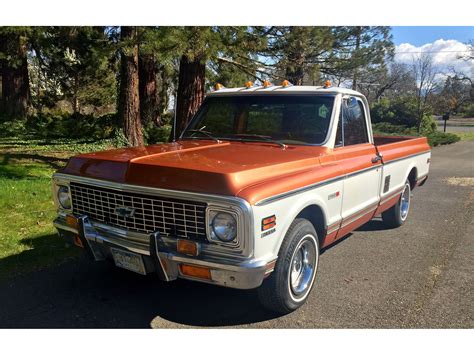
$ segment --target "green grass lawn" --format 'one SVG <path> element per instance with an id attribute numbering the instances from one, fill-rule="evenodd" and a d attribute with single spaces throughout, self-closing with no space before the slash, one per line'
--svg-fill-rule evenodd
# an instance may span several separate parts
<path id="1" fill-rule="evenodd" d="M 51 194 L 51 175 L 59 168 L 66 164 L 67 158 L 79 152 L 102 150 L 112 146 L 109 141 L 91 143 L 78 141 L 64 140 L 47 141 L 43 140 L 29 140 L 10 138 L 0 138 L 0 278 L 9 277 L 25 272 L 55 264 L 79 255 L 79 251 L 74 248 L 67 248 L 64 243 L 57 235 L 52 223 L 56 213 Z"/>
<path id="2" fill-rule="evenodd" d="M 470 131 L 472 132 L 452 132 L 457 135 L 462 139 L 460 140 L 474 141 L 474 131 Z"/>

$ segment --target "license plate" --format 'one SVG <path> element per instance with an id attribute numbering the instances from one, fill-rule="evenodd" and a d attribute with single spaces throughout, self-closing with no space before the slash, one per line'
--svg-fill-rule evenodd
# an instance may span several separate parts
<path id="1" fill-rule="evenodd" d="M 116 266 L 141 274 L 145 275 L 146 274 L 144 265 L 143 260 L 141 256 L 137 254 L 121 250 L 112 248 L 111 250 L 114 261 Z"/>

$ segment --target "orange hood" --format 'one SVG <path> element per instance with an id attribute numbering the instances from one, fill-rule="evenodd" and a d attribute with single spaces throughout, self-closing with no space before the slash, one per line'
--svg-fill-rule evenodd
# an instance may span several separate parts
<path id="1" fill-rule="evenodd" d="M 175 143 L 147 146 L 148 147 L 118 149 L 78 155 L 70 159 L 62 173 L 82 176 L 122 183 L 203 193 L 238 196 L 241 190 L 280 177 L 288 177 L 296 173 L 314 169 L 319 163 L 319 157 L 327 153 L 328 149 L 323 147 L 291 146 L 284 149 L 275 144 L 255 142 L 227 142 L 217 143 L 201 140 L 199 141 L 180 141 Z"/>

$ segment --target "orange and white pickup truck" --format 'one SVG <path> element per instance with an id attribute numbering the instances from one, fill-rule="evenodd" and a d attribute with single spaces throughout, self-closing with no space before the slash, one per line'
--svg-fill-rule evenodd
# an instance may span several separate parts
<path id="1" fill-rule="evenodd" d="M 169 281 L 181 278 L 239 289 L 256 289 L 263 306 L 279 313 L 289 313 L 304 304 L 314 284 L 319 262 L 320 251 L 378 215 L 391 227 L 401 226 L 408 218 L 412 190 L 427 180 L 431 154 L 426 138 L 383 136 L 373 137 L 367 99 L 357 91 L 334 87 L 292 86 L 285 82 L 277 86 L 269 85 L 227 89 L 220 86 L 208 95 L 199 110 L 183 133 L 172 143 L 83 154 L 71 158 L 66 167 L 53 175 L 53 191 L 59 214 L 54 223 L 61 237 L 82 248 L 95 260 L 113 260 L 117 266 L 143 274 L 156 272 L 161 280 Z"/>

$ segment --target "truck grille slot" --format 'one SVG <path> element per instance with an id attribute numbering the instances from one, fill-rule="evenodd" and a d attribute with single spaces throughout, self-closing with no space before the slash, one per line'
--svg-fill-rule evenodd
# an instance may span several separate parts
<path id="1" fill-rule="evenodd" d="M 150 233 L 158 231 L 163 235 L 206 241 L 205 213 L 207 205 L 206 203 L 168 198 L 158 196 L 119 191 L 72 182 L 70 186 L 74 214 L 87 215 L 91 220 L 132 231 L 146 233 Z"/>

